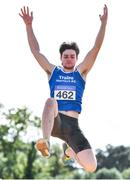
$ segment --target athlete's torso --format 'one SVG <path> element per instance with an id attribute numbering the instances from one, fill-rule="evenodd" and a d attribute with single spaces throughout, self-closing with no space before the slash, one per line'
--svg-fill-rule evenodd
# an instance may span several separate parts
<path id="1" fill-rule="evenodd" d="M 50 91 L 50 96 L 56 99 L 58 103 L 58 111 L 66 115 L 71 116 L 77 118 L 82 109 L 82 98 L 85 86 L 85 82 L 78 70 L 76 68 L 74 71 L 70 72 L 66 72 L 60 67 L 55 67 L 52 73 L 49 81 Z"/>
<path id="2" fill-rule="evenodd" d="M 59 112 L 68 116 L 70 116 L 78 119 L 79 115 L 79 113 L 75 111 L 59 111 Z"/>

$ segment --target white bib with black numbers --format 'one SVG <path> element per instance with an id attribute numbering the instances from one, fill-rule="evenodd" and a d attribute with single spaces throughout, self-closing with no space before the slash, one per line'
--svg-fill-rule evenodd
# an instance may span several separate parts
<path id="1" fill-rule="evenodd" d="M 74 86 L 64 86 L 60 85 L 62 86 L 59 85 L 55 87 L 54 94 L 54 98 L 58 100 L 76 100 L 76 87 Z"/>

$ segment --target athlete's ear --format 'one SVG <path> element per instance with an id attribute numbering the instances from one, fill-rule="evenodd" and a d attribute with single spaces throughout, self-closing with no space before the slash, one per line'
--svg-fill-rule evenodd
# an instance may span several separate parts
<path id="1" fill-rule="evenodd" d="M 62 57 L 61 55 L 60 58 L 61 64 L 63 67 Z"/>
<path id="2" fill-rule="evenodd" d="M 78 60 L 78 56 L 76 56 L 76 63 Z"/>
<path id="3" fill-rule="evenodd" d="M 61 54 L 60 59 L 62 62 L 62 56 Z"/>

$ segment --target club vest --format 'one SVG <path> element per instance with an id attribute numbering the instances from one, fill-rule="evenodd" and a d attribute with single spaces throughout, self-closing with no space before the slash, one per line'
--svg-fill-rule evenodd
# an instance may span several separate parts
<path id="1" fill-rule="evenodd" d="M 82 98 L 85 87 L 85 81 L 82 77 L 79 71 L 76 68 L 74 71 L 70 72 L 64 72 L 62 67 L 56 66 L 53 71 L 49 80 L 50 94 L 51 97 L 56 99 L 58 103 L 58 110 L 61 111 L 75 111 L 80 113 L 82 109 L 81 104 L 82 106 Z"/>

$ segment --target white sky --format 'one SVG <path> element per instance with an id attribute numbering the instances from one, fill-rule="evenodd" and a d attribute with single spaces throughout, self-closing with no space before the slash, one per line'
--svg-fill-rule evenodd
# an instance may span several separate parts
<path id="1" fill-rule="evenodd" d="M 64 41 L 76 41 L 80 48 L 79 62 L 80 62 L 93 45 L 100 26 L 99 14 L 102 13 L 104 4 L 107 4 L 109 11 L 109 15 L 105 39 L 95 64 L 88 76 L 83 102 L 83 111 L 79 119 L 80 126 L 87 138 L 95 149 L 104 147 L 108 144 L 117 145 L 130 145 L 129 138 L 130 110 L 130 69 L 129 71 L 130 63 L 130 49 L 129 45 L 130 41 L 130 30 L 129 21 L 130 13 L 129 9 L 130 5 L 130 0 L 64 0 L 12 0 L 14 1 L 5 0 L 0 3 L 0 78 L 0 102 L 7 108 L 27 106 L 36 115 L 41 116 L 45 101 L 49 96 L 49 90 L 47 82 L 47 77 L 30 52 L 26 36 L 25 26 L 22 20 L 19 16 L 20 8 L 28 5 L 34 13 L 34 18 L 33 25 L 34 31 L 39 43 L 41 51 L 53 64 L 60 65 L 59 52 L 59 46 Z"/>

